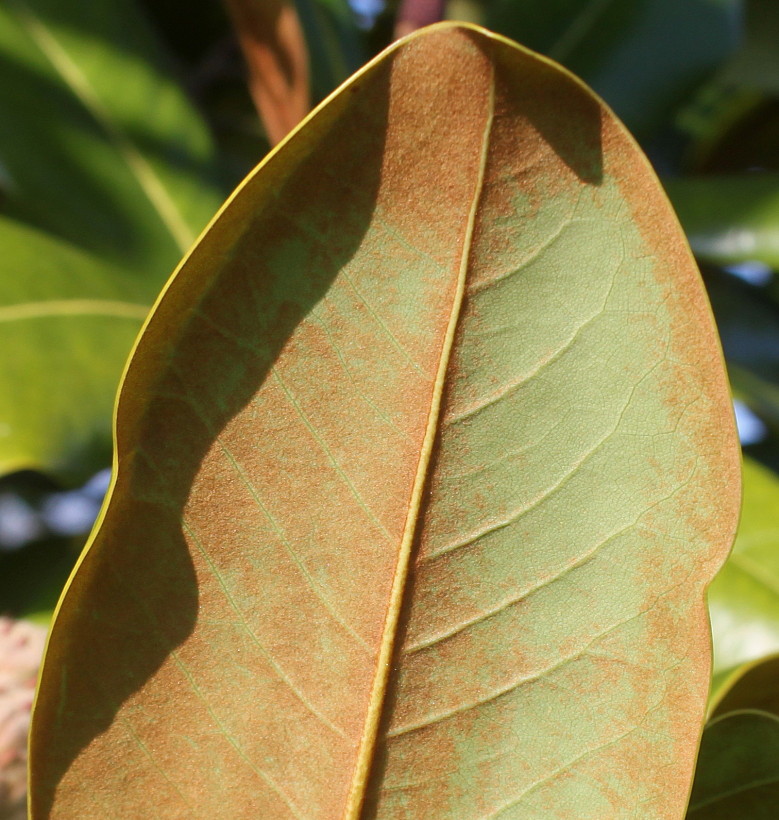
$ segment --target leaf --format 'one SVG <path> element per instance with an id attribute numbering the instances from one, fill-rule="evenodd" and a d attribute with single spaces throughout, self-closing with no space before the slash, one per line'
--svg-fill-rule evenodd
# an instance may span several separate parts
<path id="1" fill-rule="evenodd" d="M 55 617 L 32 728 L 32 817 L 70 818 L 94 812 L 123 816 L 510 818 L 578 818 L 679 816 L 691 779 L 709 672 L 709 635 L 702 590 L 726 555 L 739 503 L 738 449 L 720 353 L 699 276 L 656 178 L 628 134 L 582 84 L 553 64 L 480 29 L 448 24 L 421 30 L 384 53 L 312 115 L 238 190 L 166 288 L 133 354 L 117 409 L 117 471 L 109 502 Z"/>
<path id="2" fill-rule="evenodd" d="M 57 0 L 9 0 L 0 6 L 0 122 L 0 162 L 8 179 L 3 211 L 123 266 L 157 274 L 151 294 L 193 241 L 219 204 L 212 145 L 203 124 L 175 83 L 151 32 L 133 3 L 123 0 L 76 3 Z"/>
<path id="3" fill-rule="evenodd" d="M 249 70 L 249 90 L 271 144 L 276 144 L 305 117 L 310 109 L 310 100 L 307 53 L 302 29 L 294 5 L 283 0 L 225 0 L 227 5 Z"/>
<path id="4" fill-rule="evenodd" d="M 295 6 L 305 35 L 308 54 L 312 97 L 314 103 L 318 103 L 365 63 L 359 31 L 351 8 L 347 0 L 295 0 Z"/>
<path id="5" fill-rule="evenodd" d="M 754 174 L 747 175 L 691 177 L 665 180 L 664 185 L 684 227 L 693 250 L 700 259 L 714 264 L 723 265 L 755 260 L 779 269 L 779 174 Z"/>
<path id="6" fill-rule="evenodd" d="M 749 458 L 744 459 L 744 503 L 738 534 L 730 557 L 709 588 L 708 596 L 714 643 L 714 672 L 730 669 L 779 650 L 779 527 L 775 512 L 779 503 L 779 477 L 770 469 Z"/>
<path id="7" fill-rule="evenodd" d="M 77 4 L 48 0 L 10 0 L 0 6 L 0 163 L 4 182 L 0 205 L 6 217 L 0 221 L 0 329 L 3 342 L 0 368 L 0 474 L 19 468 L 40 469 L 72 482 L 85 479 L 110 459 L 110 418 L 116 388 L 126 356 L 147 311 L 165 278 L 219 204 L 213 181 L 213 149 L 202 122 L 174 84 L 150 32 L 132 3 L 116 0 Z"/>
<path id="8" fill-rule="evenodd" d="M 772 655 L 744 665 L 726 679 L 717 694 L 716 699 L 711 704 L 711 713 L 713 717 L 718 717 L 734 711 L 754 709 L 779 717 L 779 655 Z"/>
<path id="9" fill-rule="evenodd" d="M 749 818 L 753 820 L 773 820 L 779 800 L 779 718 L 757 711 L 741 711 L 728 714 L 713 721 L 707 726 L 703 736 L 696 775 L 687 816 L 692 820 L 732 820 L 736 818 Z"/>
<path id="10" fill-rule="evenodd" d="M 741 35 L 741 0 L 700 0 L 690 3 L 671 0 L 536 0 L 498 0 L 489 4 L 485 22 L 497 30 L 547 54 L 577 73 L 597 91 L 624 121 L 634 134 L 645 137 L 654 133 L 667 124 L 676 106 L 735 50 Z"/>
<path id="11" fill-rule="evenodd" d="M 0 265 L 0 332 L 0 384 L 7 386 L 0 393 L 0 473 L 41 466 L 58 475 L 72 479 L 93 474 L 110 456 L 110 422 L 115 386 L 134 339 L 149 309 L 148 296 L 141 293 L 149 287 L 127 272 L 44 234 L 0 217 L 0 246 L 4 249 Z"/>

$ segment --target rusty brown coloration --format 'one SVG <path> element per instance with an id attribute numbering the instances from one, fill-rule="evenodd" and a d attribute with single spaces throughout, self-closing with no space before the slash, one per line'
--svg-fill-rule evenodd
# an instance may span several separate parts
<path id="1" fill-rule="evenodd" d="M 309 80 L 308 54 L 302 29 L 294 4 L 285 0 L 225 0 L 247 65 L 249 90 L 271 145 L 275 145 L 308 114 L 311 106 Z"/>
<path id="2" fill-rule="evenodd" d="M 636 145 L 601 102 L 561 68 L 479 28 L 445 23 L 410 36 L 354 76 L 246 180 L 169 283 L 135 349 L 117 405 L 117 474 L 105 511 L 58 610 L 42 674 L 32 733 L 32 818 L 139 817 L 509 820 L 513 818 L 677 818 L 684 812 L 703 715 L 710 654 L 703 591 L 730 547 L 738 508 L 738 451 L 722 361 L 700 278 L 660 187 Z"/>

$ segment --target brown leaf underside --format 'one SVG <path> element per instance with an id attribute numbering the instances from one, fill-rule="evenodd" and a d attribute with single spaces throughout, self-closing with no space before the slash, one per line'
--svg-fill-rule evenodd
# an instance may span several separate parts
<path id="1" fill-rule="evenodd" d="M 311 107 L 307 50 L 301 25 L 294 5 L 283 0 L 226 0 L 249 73 L 248 82 L 250 93 L 271 145 L 275 145 L 307 115 Z"/>
<path id="2" fill-rule="evenodd" d="M 444 26 L 403 42 L 344 89 L 246 183 L 170 284 L 139 344 L 122 389 L 116 429 L 120 468 L 108 511 L 58 614 L 45 663 L 32 738 L 34 817 L 53 817 L 408 818 L 617 817 L 679 817 L 684 809 L 705 701 L 710 649 L 702 591 L 728 550 L 738 502 L 737 449 L 719 352 L 697 274 L 657 182 L 622 127 L 570 77 L 534 56 L 469 29 Z M 528 442 L 507 486 L 528 492 L 510 552 L 498 541 L 517 502 L 491 473 L 477 487 L 467 476 L 485 468 L 474 454 L 477 407 L 499 390 L 506 345 L 491 348 L 486 309 L 524 317 L 522 296 L 496 295 L 505 269 L 540 220 L 586 200 L 608 212 L 607 183 L 625 199 L 610 218 L 628 220 L 642 253 L 612 276 L 646 278 L 646 305 L 612 305 L 615 314 L 636 310 L 629 334 L 588 355 L 612 380 L 588 373 L 572 387 L 556 379 L 571 350 L 588 349 L 587 330 L 515 351 L 547 371 L 517 388 L 581 419 L 581 436 L 546 437 L 547 456 L 563 465 L 550 486 L 541 485 L 533 444 L 546 416 L 534 410 L 519 414 Z M 636 390 L 663 417 L 663 430 L 625 434 Z M 545 293 L 549 305 L 584 303 L 589 296 L 564 268 L 544 271 L 564 288 Z M 576 530 L 555 535 L 556 493 L 575 492 Z M 603 433 L 589 416 L 614 393 L 620 404 Z M 640 360 L 608 368 L 611 355 L 635 340 Z M 667 427 L 687 443 L 669 456 L 660 446 Z M 556 317 L 535 312 L 522 322 L 556 331 Z M 606 446 L 617 469 L 603 479 L 595 461 Z M 538 551 L 534 527 L 552 542 Z M 627 438 L 645 449 L 622 455 Z M 423 443 L 436 441 L 428 466 Z M 509 451 L 522 440 L 497 442 Z"/>

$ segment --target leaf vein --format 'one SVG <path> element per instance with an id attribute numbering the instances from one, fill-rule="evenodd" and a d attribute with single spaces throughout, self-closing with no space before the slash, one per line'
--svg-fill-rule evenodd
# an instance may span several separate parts
<path id="1" fill-rule="evenodd" d="M 295 695 L 302 704 L 324 725 L 343 738 L 348 740 L 346 733 L 331 721 L 314 706 L 305 694 L 292 680 L 282 667 L 273 657 L 271 652 L 265 647 L 249 624 L 244 614 L 233 597 L 223 577 L 214 563 L 209 553 L 193 530 L 191 526 L 182 520 L 182 526 L 208 564 L 212 574 L 215 578 L 229 604 L 241 621 L 242 626 L 249 637 L 274 670 L 279 677 Z"/>
<path id="2" fill-rule="evenodd" d="M 611 438 L 619 427 L 636 391 L 641 384 L 663 361 L 659 361 L 648 370 L 636 383 L 630 391 L 627 399 L 618 414 L 614 424 L 605 435 L 575 461 L 570 469 L 560 477 L 556 483 L 546 489 L 533 501 L 511 514 L 508 519 L 491 524 L 470 535 L 466 539 L 450 544 L 431 552 L 419 561 L 420 565 L 430 562 L 440 557 L 470 546 L 474 544 L 486 536 L 511 526 L 542 504 L 562 489 L 577 473 L 583 465 L 595 455 Z"/>
<path id="3" fill-rule="evenodd" d="M 473 701 L 443 712 L 429 716 L 421 721 L 392 729 L 387 732 L 387 738 L 394 738 L 424 729 L 497 700 L 515 691 L 524 685 L 538 680 L 551 673 L 559 670 L 581 658 L 600 640 L 624 625 L 634 620 L 641 615 L 643 611 L 631 615 L 613 624 L 593 637 L 584 645 L 571 654 L 563 657 L 537 672 L 525 675 L 490 693 Z"/>

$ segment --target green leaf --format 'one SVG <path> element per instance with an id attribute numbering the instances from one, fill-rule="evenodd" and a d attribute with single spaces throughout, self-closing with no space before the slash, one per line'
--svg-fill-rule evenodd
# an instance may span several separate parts
<path id="1" fill-rule="evenodd" d="M 149 293 L 156 277 L 145 280 L 34 229 L 0 218 L 0 349 L 0 386 L 0 475 L 21 469 L 42 468 L 72 482 L 90 476 L 111 458 L 111 414 L 117 382 L 131 346 L 150 307 Z"/>
<path id="2" fill-rule="evenodd" d="M 210 138 L 171 77 L 152 33 L 129 0 L 104 0 L 88 3 L 64 3 L 59 0 L 7 0 L 0 9 L 0 123 L 0 161 L 9 180 L 4 211 L 115 262 L 145 270 L 150 267 L 163 277 L 197 236 L 220 202 L 212 180 L 214 169 Z"/>
<path id="3" fill-rule="evenodd" d="M 110 419 L 114 393 L 129 349 L 150 304 L 183 251 L 187 249 L 218 205 L 211 143 L 200 120 L 173 81 L 153 37 L 132 3 L 116 0 L 77 4 L 48 0 L 10 0 L 0 6 L 0 158 L 3 191 L 0 206 L 7 216 L 0 224 L 0 329 L 5 339 L 0 364 L 0 474 L 18 468 L 38 468 L 70 480 L 83 479 L 110 458 Z"/>
<path id="4" fill-rule="evenodd" d="M 757 711 L 741 711 L 725 715 L 711 722 L 704 732 L 687 818 L 691 820 L 733 820 L 738 817 L 753 820 L 774 820 L 779 802 L 779 719 L 772 715 Z"/>
<path id="5" fill-rule="evenodd" d="M 315 103 L 320 102 L 364 63 L 363 48 L 353 14 L 346 0 L 294 0 L 308 47 L 312 98 Z"/>
<path id="6" fill-rule="evenodd" d="M 579 818 L 679 816 L 685 806 L 705 705 L 710 643 L 703 590 L 727 552 L 739 506 L 739 453 L 722 361 L 700 277 L 658 182 L 628 133 L 580 82 L 553 64 L 481 29 L 443 25 L 422 30 L 382 54 L 312 116 L 247 179 L 170 282 L 133 354 L 117 409 L 117 470 L 106 508 L 56 614 L 31 730 L 32 817 L 79 817 L 107 806 L 114 816 L 250 816 L 275 818 Z"/>
<path id="7" fill-rule="evenodd" d="M 727 670 L 779 650 L 779 523 L 776 517 L 776 510 L 779 503 L 779 478 L 773 471 L 749 458 L 744 459 L 744 504 L 738 534 L 730 557 L 709 588 L 708 598 L 714 638 L 714 671 Z"/>
<path id="8" fill-rule="evenodd" d="M 717 717 L 735 711 L 746 709 L 756 709 L 779 717 L 779 655 L 773 655 L 744 665 L 726 677 L 710 704 L 712 717 Z"/>
<path id="9" fill-rule="evenodd" d="M 701 260 L 719 265 L 726 265 L 747 261 L 758 261 L 779 269 L 779 174 L 754 174 L 748 175 L 691 177 L 665 180 L 664 185 L 684 227 L 694 252 Z"/>
<path id="10" fill-rule="evenodd" d="M 642 137 L 649 135 L 667 122 L 676 105 L 721 64 L 737 45 L 741 34 L 740 12 L 742 0 L 650 0 L 498 0 L 489 5 L 485 23 L 497 30 L 549 55 L 580 75 L 601 95 L 632 131 Z"/>

